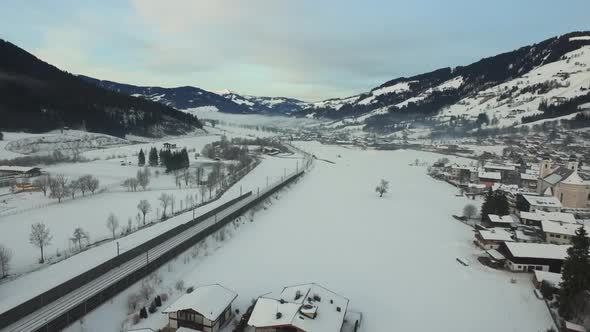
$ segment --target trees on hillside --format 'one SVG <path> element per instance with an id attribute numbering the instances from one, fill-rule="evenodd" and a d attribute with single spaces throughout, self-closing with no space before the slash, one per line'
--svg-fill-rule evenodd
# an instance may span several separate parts
<path id="1" fill-rule="evenodd" d="M 379 193 L 380 196 L 378 197 L 383 197 L 384 194 L 388 192 L 389 188 L 389 181 L 384 180 L 386 179 L 381 179 L 379 183 L 375 189 L 376 192 Z"/>
<path id="2" fill-rule="evenodd" d="M 484 203 L 482 204 L 481 211 L 481 215 L 482 221 L 487 219 L 489 214 L 493 214 L 501 216 L 509 214 L 509 204 L 505 194 L 503 191 L 499 190 L 494 191 L 490 188 L 488 192 L 485 197 Z"/>
<path id="3" fill-rule="evenodd" d="M 47 228 L 45 224 L 39 222 L 32 225 L 31 228 L 31 232 L 29 238 L 30 243 L 40 249 L 40 258 L 39 262 L 44 264 L 44 248 L 50 244 L 52 239 L 49 228 Z"/>
<path id="4" fill-rule="evenodd" d="M 585 297 L 584 293 L 590 290 L 590 239 L 587 232 L 582 225 L 575 233 L 575 235 L 572 239 L 572 246 L 566 250 L 568 255 L 564 261 L 562 268 L 562 281 L 560 286 L 559 309 L 560 315 L 567 320 L 571 320 L 580 321 L 590 308 L 588 306 L 590 305 Z"/>

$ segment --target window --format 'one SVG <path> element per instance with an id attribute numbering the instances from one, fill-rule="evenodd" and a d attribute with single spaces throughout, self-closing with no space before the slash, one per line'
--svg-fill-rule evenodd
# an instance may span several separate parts
<path id="1" fill-rule="evenodd" d="M 564 203 L 563 202 L 563 193 L 560 193 L 560 202 Z"/>

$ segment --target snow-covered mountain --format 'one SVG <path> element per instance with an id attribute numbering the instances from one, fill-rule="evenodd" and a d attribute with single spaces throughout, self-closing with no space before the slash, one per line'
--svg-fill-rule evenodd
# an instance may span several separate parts
<path id="1" fill-rule="evenodd" d="M 252 110 L 246 106 L 235 103 L 215 93 L 195 87 L 189 86 L 169 88 L 157 87 L 138 86 L 97 79 L 80 75 L 79 77 L 86 81 L 105 89 L 132 96 L 139 97 L 160 103 L 181 110 L 192 109 L 215 110 L 227 113 L 252 113 Z"/>
<path id="2" fill-rule="evenodd" d="M 561 116 L 571 116 L 590 100 L 590 32 L 574 32 L 515 50 L 484 59 L 463 67 L 445 68 L 419 75 L 394 79 L 365 93 L 350 97 L 319 102 L 297 113 L 301 116 L 335 119 L 334 125 L 366 125 L 370 128 L 382 128 L 402 119 L 432 117 L 442 119 L 462 118 L 475 120 L 484 112 L 490 120 L 487 125 L 501 127 Z"/>
<path id="3" fill-rule="evenodd" d="M 265 97 L 245 95 L 241 95 L 227 89 L 215 92 L 218 94 L 237 104 L 246 106 L 253 112 L 257 113 L 276 114 L 289 114 L 302 111 L 302 110 L 310 107 L 314 104 L 292 98 L 282 97 Z"/>

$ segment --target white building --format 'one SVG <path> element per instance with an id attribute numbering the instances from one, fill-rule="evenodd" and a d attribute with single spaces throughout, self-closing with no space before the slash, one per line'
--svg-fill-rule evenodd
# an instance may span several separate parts
<path id="1" fill-rule="evenodd" d="M 271 332 L 286 331 L 309 332 L 341 332 L 343 327 L 348 308 L 349 300 L 319 285 L 313 283 L 287 287 L 279 294 L 270 294 L 258 298 L 248 322 L 249 326 L 253 327 L 256 332 Z M 360 319 L 354 325 L 360 325 Z"/>
<path id="2" fill-rule="evenodd" d="M 529 212 L 541 211 L 548 212 L 560 212 L 562 207 L 561 203 L 556 197 L 552 196 L 537 196 L 523 195 L 523 197 L 527 202 L 530 205 Z"/>

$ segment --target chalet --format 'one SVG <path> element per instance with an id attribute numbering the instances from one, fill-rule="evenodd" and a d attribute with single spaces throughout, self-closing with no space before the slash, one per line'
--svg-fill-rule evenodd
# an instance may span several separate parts
<path id="1" fill-rule="evenodd" d="M 536 270 L 560 273 L 563 262 L 567 256 L 567 249 L 571 246 L 565 245 L 560 245 L 532 243 L 503 242 L 497 250 L 506 257 L 505 267 L 514 272 L 532 272 Z"/>
<path id="2" fill-rule="evenodd" d="M 500 216 L 493 214 L 489 214 L 487 218 L 488 219 L 488 223 L 491 227 L 510 228 L 520 223 L 520 222 L 517 216 L 511 214 L 509 215 Z"/>
<path id="3" fill-rule="evenodd" d="M 196 330 L 204 332 L 218 332 L 227 323 L 232 319 L 232 313 L 231 306 L 238 294 L 218 284 L 196 287 L 191 293 L 186 294 L 181 297 L 162 312 L 168 314 L 169 318 L 169 322 L 168 327 L 174 329 L 184 328 Z"/>
<path id="4" fill-rule="evenodd" d="M 498 249 L 501 243 L 506 242 L 513 242 L 512 233 L 504 229 L 500 228 L 493 228 L 495 229 L 484 230 L 480 230 L 476 232 L 475 237 L 475 243 L 480 247 L 485 250 Z"/>
<path id="5" fill-rule="evenodd" d="M 455 183 L 464 184 L 470 183 L 472 181 L 476 180 L 477 170 L 475 167 L 460 165 L 451 165 L 451 170 L 449 179 Z"/>
<path id="6" fill-rule="evenodd" d="M 518 179 L 519 171 L 517 167 L 513 165 L 501 164 L 495 164 L 489 163 L 484 165 L 484 171 L 487 173 L 500 173 L 500 179 L 506 183 L 517 183 Z"/>
<path id="7" fill-rule="evenodd" d="M 583 226 L 577 224 L 557 222 L 546 220 L 541 220 L 541 226 L 542 230 L 545 236 L 545 242 L 553 244 L 563 244 L 567 245 L 571 244 L 571 239 L 575 236 L 576 230 Z"/>
<path id="8" fill-rule="evenodd" d="M 33 167 L 11 166 L 0 166 L 0 178 L 5 177 L 30 177 L 39 176 L 41 173 L 41 169 L 37 167 Z"/>
<path id="9" fill-rule="evenodd" d="M 283 288 L 281 293 L 274 295 L 270 294 L 260 297 L 256 302 L 248 322 L 248 325 L 258 332 L 285 332 L 289 331 L 298 332 L 339 332 L 344 331 L 343 327 L 347 316 L 349 300 L 319 285 L 313 283 Z M 352 331 L 356 331 L 360 324 L 360 317 L 352 325 Z"/>
<path id="10" fill-rule="evenodd" d="M 493 184 L 501 182 L 502 178 L 500 172 L 491 172 L 479 171 L 478 174 L 478 178 L 480 183 L 485 184 L 486 187 L 492 187 Z"/>
<path id="11" fill-rule="evenodd" d="M 560 212 L 562 207 L 561 203 L 556 197 L 550 196 L 542 196 L 522 195 L 528 208 L 528 209 L 524 211 L 533 212 L 538 211 L 551 212 Z"/>
<path id="12" fill-rule="evenodd" d="M 523 225 L 541 227 L 541 223 L 543 220 L 547 220 L 558 223 L 566 223 L 575 224 L 576 220 L 573 214 L 569 213 L 559 212 L 546 212 L 540 211 L 532 212 L 520 211 L 520 218 Z"/>

